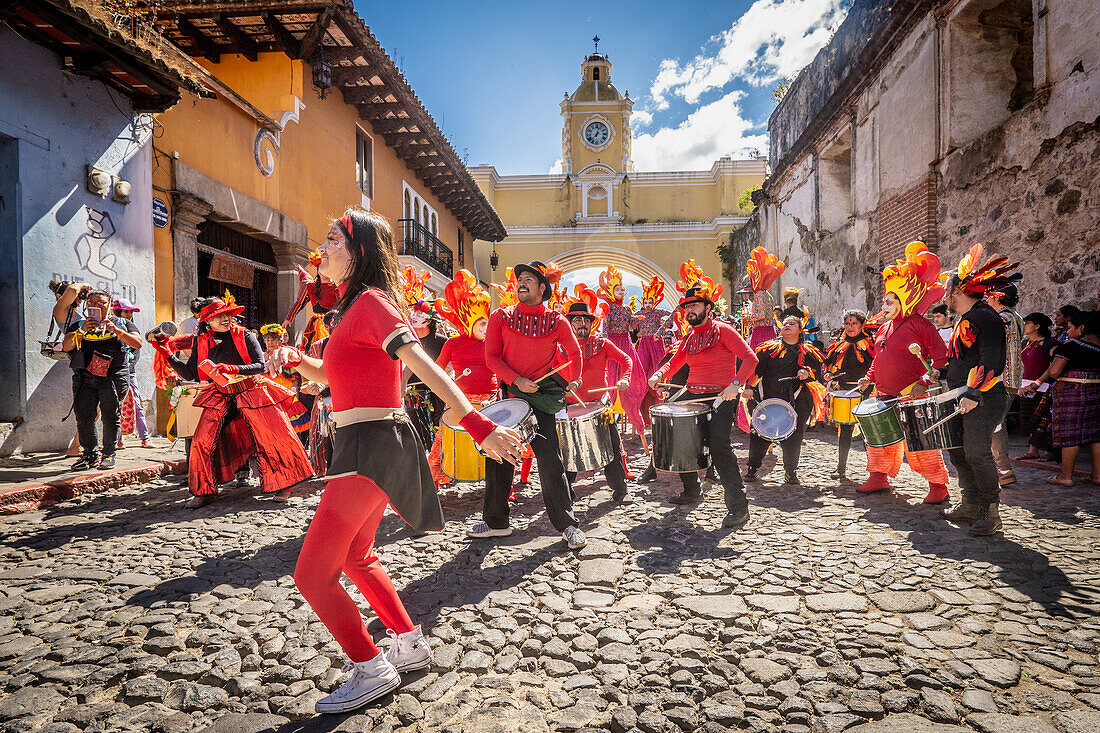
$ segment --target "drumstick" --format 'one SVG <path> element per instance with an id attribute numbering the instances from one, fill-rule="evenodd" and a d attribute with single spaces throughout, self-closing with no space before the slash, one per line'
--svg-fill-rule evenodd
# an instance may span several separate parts
<path id="1" fill-rule="evenodd" d="M 617 386 L 609 386 L 611 387 L 599 388 L 594 388 L 587 390 L 590 392 L 607 392 L 616 390 L 621 389 Z M 679 384 L 674 386 L 680 386 Z"/>
<path id="2" fill-rule="evenodd" d="M 937 428 L 961 413 L 961 407 L 922 431 L 922 435 L 926 435 L 933 430 Z"/>
<path id="3" fill-rule="evenodd" d="M 582 407 L 586 407 L 586 403 L 578 396 L 574 390 L 569 390 L 569 392 L 578 402 Z"/>
<path id="4" fill-rule="evenodd" d="M 572 364 L 572 360 L 569 360 L 541 377 L 532 381 L 538 383 L 546 379 L 559 371 Z"/>
<path id="5" fill-rule="evenodd" d="M 931 378 L 934 374 L 932 368 L 923 357 L 921 347 L 915 342 L 909 345 L 908 349 L 913 355 L 917 356 L 923 366 L 926 370 L 927 373 Z"/>
<path id="6" fill-rule="evenodd" d="M 707 397 L 705 398 L 701 398 L 689 400 L 682 400 L 675 403 L 676 404 L 690 404 L 697 403 L 712 402 L 714 398 Z"/>
<path id="7" fill-rule="evenodd" d="M 663 382 L 658 382 L 657 385 L 659 386 L 671 388 L 678 388 L 684 386 L 680 384 Z"/>

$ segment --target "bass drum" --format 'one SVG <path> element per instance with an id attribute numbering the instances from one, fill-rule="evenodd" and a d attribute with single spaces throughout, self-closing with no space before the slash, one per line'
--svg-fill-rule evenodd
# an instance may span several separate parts
<path id="1" fill-rule="evenodd" d="M 614 417 L 610 407 L 601 405 L 570 405 L 556 415 L 556 427 L 565 470 L 572 472 L 592 471 L 602 468 L 613 462 L 618 457 L 614 450 L 611 432 L 614 428 Z"/>
<path id="2" fill-rule="evenodd" d="M 798 422 L 798 417 L 794 408 L 787 401 L 775 398 L 770 398 L 762 401 L 753 409 L 750 421 L 752 431 L 762 438 L 775 443 L 784 440 L 795 432 Z"/>
<path id="3" fill-rule="evenodd" d="M 709 467 L 710 461 L 707 439 L 710 406 L 702 404 L 685 404 L 667 403 L 653 406 L 649 411 L 653 427 L 653 459 L 655 469 L 670 472 L 692 472 Z"/>
<path id="4" fill-rule="evenodd" d="M 898 403 L 897 410 L 908 451 L 913 452 L 961 448 L 963 444 L 963 428 L 961 415 L 956 415 L 933 428 L 931 427 L 954 413 L 958 409 L 959 397 L 932 396 Z"/>

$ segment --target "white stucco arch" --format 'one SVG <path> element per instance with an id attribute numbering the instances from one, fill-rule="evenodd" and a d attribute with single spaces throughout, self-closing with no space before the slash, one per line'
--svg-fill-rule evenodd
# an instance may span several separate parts
<path id="1" fill-rule="evenodd" d="M 676 302 L 676 286 L 677 278 L 671 276 L 662 268 L 636 251 L 607 246 L 584 246 L 564 251 L 553 256 L 553 260 L 567 273 L 576 270 L 588 268 L 606 268 L 612 265 L 621 271 L 629 272 L 641 278 L 644 286 L 655 276 L 664 282 L 666 307 L 669 301 Z"/>

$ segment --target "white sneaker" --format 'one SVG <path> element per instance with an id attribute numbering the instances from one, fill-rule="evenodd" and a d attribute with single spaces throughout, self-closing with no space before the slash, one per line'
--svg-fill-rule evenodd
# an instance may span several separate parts
<path id="1" fill-rule="evenodd" d="M 510 527 L 499 529 L 490 528 L 485 521 L 474 524 L 472 528 L 468 529 L 466 533 L 468 537 L 475 538 L 481 538 L 502 537 L 512 535 L 512 528 Z"/>
<path id="2" fill-rule="evenodd" d="M 574 550 L 585 547 L 587 543 L 587 539 L 582 530 L 575 526 L 571 526 L 566 528 L 563 533 L 563 537 L 568 545 L 569 549 Z"/>
<path id="3" fill-rule="evenodd" d="M 404 672 L 426 668 L 430 665 L 432 657 L 431 650 L 423 635 L 421 626 L 417 626 L 411 631 L 399 634 L 387 628 L 387 634 L 393 639 L 393 643 L 385 654 L 386 660 L 392 664 L 399 672 Z"/>
<path id="4" fill-rule="evenodd" d="M 397 670 L 380 651 L 376 658 L 358 663 L 348 663 L 343 669 L 352 669 L 352 675 L 343 685 L 326 697 L 315 702 L 315 710 L 319 713 L 338 713 L 357 709 L 391 692 L 400 685 L 401 679 Z"/>

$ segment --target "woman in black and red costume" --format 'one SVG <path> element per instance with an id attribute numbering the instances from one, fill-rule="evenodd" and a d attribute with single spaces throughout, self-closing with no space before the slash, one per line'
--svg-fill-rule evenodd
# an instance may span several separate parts
<path id="1" fill-rule="evenodd" d="M 521 446 L 520 436 L 477 413 L 457 386 L 421 347 L 407 319 L 407 306 L 400 287 L 397 252 L 389 224 L 376 214 L 351 210 L 332 225 L 323 248 L 319 272 L 339 286 L 333 328 L 321 360 L 289 347 L 280 348 L 268 363 L 271 370 L 291 366 L 309 380 L 330 385 L 336 431 L 327 484 L 305 538 L 295 571 L 295 581 L 300 591 L 351 660 L 352 675 L 341 687 L 316 703 L 317 712 L 334 713 L 355 709 L 394 690 L 400 683 L 400 672 L 424 668 L 431 663 L 431 652 L 419 626 L 414 626 L 375 550 L 375 534 L 386 508 L 390 506 L 416 531 L 442 530 L 442 512 L 423 446 L 412 427 L 402 401 L 402 363 L 456 412 L 460 424 L 492 459 L 518 462 Z M 385 655 L 377 649 L 357 607 L 339 580 L 344 573 L 351 579 L 395 639 Z"/>
<path id="2" fill-rule="evenodd" d="M 216 498 L 219 484 L 229 482 L 254 454 L 259 465 L 264 493 L 278 492 L 276 499 L 288 499 L 290 487 L 313 476 L 313 472 L 301 443 L 295 435 L 287 412 L 297 414 L 303 409 L 290 391 L 262 376 L 265 369 L 263 349 L 255 335 L 233 322 L 233 317 L 243 311 L 243 307 L 216 298 L 199 313 L 199 332 L 190 344 L 182 345 L 179 340 L 151 342 L 161 356 L 183 378 L 193 381 L 204 379 L 212 381 L 195 397 L 194 406 L 203 410 L 192 439 L 189 457 L 189 488 L 194 497 L 187 503 L 188 507 L 199 507 Z M 190 358 L 185 362 L 171 354 L 171 349 L 191 348 Z M 238 375 L 244 379 L 230 379 Z"/>

